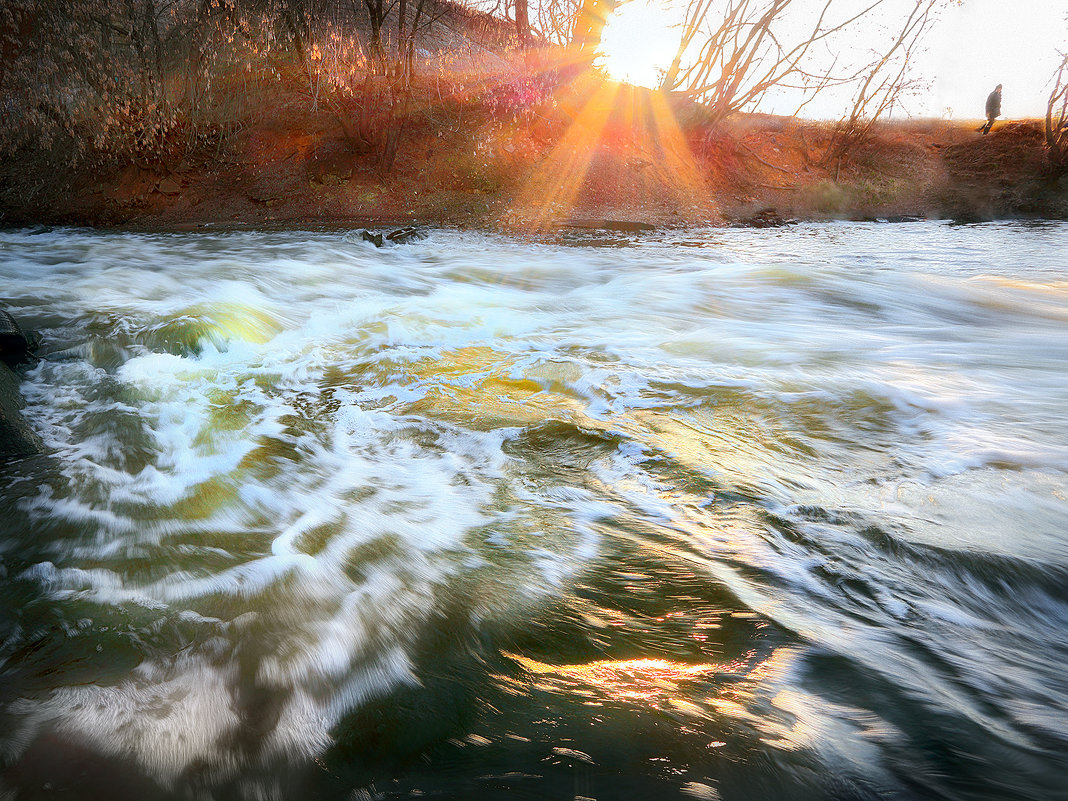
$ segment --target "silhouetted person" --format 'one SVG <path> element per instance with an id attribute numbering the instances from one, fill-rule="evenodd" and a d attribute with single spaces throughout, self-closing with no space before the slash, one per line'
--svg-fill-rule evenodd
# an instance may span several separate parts
<path id="1" fill-rule="evenodd" d="M 1002 84 L 998 84 L 994 91 L 987 98 L 985 107 L 987 120 L 986 124 L 979 129 L 984 136 L 990 131 L 995 121 L 1001 114 Z"/>

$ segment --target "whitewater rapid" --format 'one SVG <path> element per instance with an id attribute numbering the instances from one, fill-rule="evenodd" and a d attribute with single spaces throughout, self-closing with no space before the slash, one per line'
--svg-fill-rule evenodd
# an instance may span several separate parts
<path id="1" fill-rule="evenodd" d="M 0 232 L 0 303 L 44 339 L 43 360 L 22 378 L 27 416 L 48 454 L 1 467 L 0 615 L 4 782 L 17 791 L 35 783 L 34 753 L 60 741 L 145 779 L 165 797 L 344 797 L 373 784 L 455 797 L 507 797 L 516 787 L 483 777 L 521 774 L 547 798 L 562 792 L 615 797 L 627 786 L 664 796 L 741 798 L 774 791 L 796 798 L 1048 798 L 1057 791 L 1068 720 L 1067 482 L 1068 304 L 1063 223 L 982 225 L 831 223 L 768 231 L 690 230 L 596 239 L 579 234 L 538 241 L 442 230 L 409 245 L 377 249 L 350 233 L 293 231 L 163 234 L 44 229 Z M 582 787 L 560 777 L 580 767 Z"/>

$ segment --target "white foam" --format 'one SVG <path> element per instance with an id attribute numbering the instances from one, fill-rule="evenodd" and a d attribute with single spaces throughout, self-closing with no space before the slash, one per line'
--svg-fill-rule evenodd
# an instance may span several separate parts
<path id="1" fill-rule="evenodd" d="M 172 665 L 140 668 L 128 679 L 114 686 L 74 686 L 57 688 L 42 702 L 18 701 L 12 711 L 28 716 L 28 730 L 35 731 L 47 722 L 61 732 L 110 756 L 135 759 L 152 775 L 166 783 L 173 782 L 184 769 L 195 762 L 216 766 L 228 756 L 219 750 L 219 743 L 241 723 L 231 704 L 232 677 L 226 671 L 212 667 L 199 656 L 179 656 Z M 29 744 L 24 737 L 22 747 Z"/>
<path id="2" fill-rule="evenodd" d="M 1037 290 L 964 280 L 947 256 L 944 280 L 926 281 L 908 268 L 885 270 L 879 230 L 867 229 L 849 260 L 801 227 L 769 238 L 724 231 L 705 238 L 726 244 L 681 253 L 652 242 L 617 251 L 534 245 L 488 236 L 438 233 L 410 247 L 378 250 L 338 235 L 231 233 L 193 238 L 0 233 L 17 255 L 0 258 L 4 290 L 51 323 L 64 359 L 32 369 L 23 384 L 28 416 L 54 455 L 61 474 L 21 507 L 30 517 L 63 521 L 71 532 L 23 575 L 54 598 L 76 598 L 82 606 L 134 603 L 154 612 L 153 637 L 173 618 L 196 631 L 200 645 L 173 662 L 153 660 L 110 688 L 63 687 L 41 702 L 24 701 L 28 715 L 115 753 L 130 753 L 162 777 L 204 758 L 222 772 L 241 756 L 223 752 L 236 724 L 235 644 L 259 644 L 255 680 L 283 700 L 266 749 L 274 755 L 315 754 L 329 743 L 329 730 L 354 706 L 416 677 L 412 654 L 445 598 L 473 576 L 487 575 L 508 599 L 472 600 L 474 619 L 560 596 L 598 554 L 603 530 L 632 513 L 671 537 L 750 606 L 843 649 L 869 635 L 860 624 L 842 627 L 789 600 L 790 591 L 814 607 L 835 595 L 810 548 L 717 520 L 706 499 L 664 484 L 648 462 L 686 447 L 686 467 L 759 492 L 765 508 L 798 503 L 803 493 L 878 505 L 860 462 L 869 435 L 886 456 L 878 477 L 888 482 L 983 467 L 1032 471 L 1068 469 L 1063 427 L 1050 422 L 1051 433 L 1004 418 L 1023 393 L 1041 418 L 1063 398 L 1063 375 L 1048 368 L 1064 348 L 1063 293 L 1042 291 L 1038 313 L 1023 308 Z M 526 417 L 491 414 L 497 405 L 521 410 L 532 423 L 560 419 L 625 440 L 617 449 L 591 458 L 589 482 L 548 475 L 516 455 Z M 689 439 L 657 431 L 664 415 L 690 426 L 690 411 L 709 425 Z M 728 562 L 733 558 L 761 568 L 790 589 L 770 592 Z M 881 606 L 902 619 L 918 610 L 873 582 Z M 920 610 L 948 625 L 973 625 L 949 605 Z M 804 447 L 789 447 L 753 425 L 787 429 Z M 171 324 L 198 341 L 156 344 Z M 997 337 L 960 316 L 997 322 Z M 761 435 L 782 449 L 760 452 Z M 946 235 L 934 225 L 922 237 Z"/>

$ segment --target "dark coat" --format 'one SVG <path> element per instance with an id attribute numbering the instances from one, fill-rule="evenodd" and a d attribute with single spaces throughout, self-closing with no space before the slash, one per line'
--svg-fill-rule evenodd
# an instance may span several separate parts
<path id="1" fill-rule="evenodd" d="M 991 92 L 986 101 L 986 115 L 987 119 L 991 120 L 995 119 L 1001 115 L 1001 89 L 999 88 Z"/>

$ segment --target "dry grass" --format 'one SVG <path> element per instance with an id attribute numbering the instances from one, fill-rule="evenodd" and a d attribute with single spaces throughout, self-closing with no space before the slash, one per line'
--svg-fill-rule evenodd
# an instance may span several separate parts
<path id="1" fill-rule="evenodd" d="M 1040 129 L 1034 121 L 1004 123 L 984 138 L 968 123 L 925 120 L 881 124 L 844 159 L 827 164 L 822 158 L 832 132 L 826 124 L 762 115 L 739 116 L 711 130 L 704 124 L 700 108 L 672 98 L 670 113 L 664 99 L 642 90 L 615 91 L 611 106 L 591 115 L 589 105 L 602 87 L 591 77 L 554 84 L 552 77 L 505 76 L 473 82 L 434 75 L 422 80 L 381 120 L 399 129 L 397 156 L 384 171 L 378 145 L 354 145 L 330 107 L 309 108 L 296 81 L 278 81 L 270 104 L 258 90 L 248 95 L 258 107 L 239 124 L 225 122 L 242 116 L 237 106 L 219 107 L 219 118 L 202 124 L 219 133 L 169 160 L 78 171 L 58 179 L 41 165 L 8 163 L 0 171 L 0 212 L 5 222 L 69 222 L 179 227 L 201 223 L 310 224 L 320 221 L 421 221 L 426 223 L 513 227 L 534 220 L 555 223 L 574 217 L 638 220 L 658 224 L 743 221 L 755 215 L 807 219 L 892 217 L 902 215 L 980 219 L 1020 215 L 1068 216 L 1065 187 L 1049 182 Z"/>

